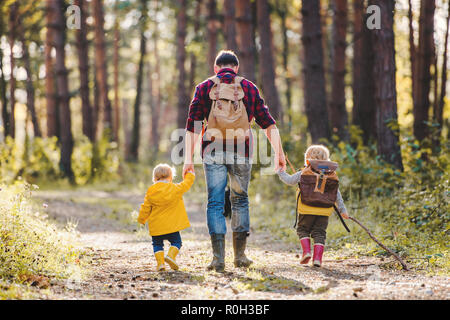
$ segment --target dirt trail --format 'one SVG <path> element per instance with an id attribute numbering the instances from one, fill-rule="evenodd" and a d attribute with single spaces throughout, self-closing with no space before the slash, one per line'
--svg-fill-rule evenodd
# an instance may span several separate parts
<path id="1" fill-rule="evenodd" d="M 81 245 L 88 249 L 90 262 L 88 277 L 82 280 L 59 281 L 52 286 L 52 298 L 61 299 L 236 299 L 450 299 L 450 281 L 448 277 L 428 276 L 414 272 L 389 270 L 383 266 L 392 262 L 391 258 L 383 259 L 373 257 L 340 258 L 337 252 L 325 251 L 323 268 L 300 266 L 297 246 L 287 244 L 280 240 L 273 240 L 270 234 L 255 231 L 249 238 L 247 254 L 255 262 L 248 270 L 234 268 L 231 240 L 231 232 L 227 233 L 226 260 L 226 272 L 222 274 L 204 270 L 211 258 L 210 242 L 207 230 L 204 205 L 186 202 L 192 227 L 182 232 L 183 246 L 179 255 L 180 271 L 156 272 L 150 237 L 127 217 L 131 208 L 138 210 L 142 195 L 125 192 L 97 192 L 81 191 L 40 191 L 34 196 L 49 205 L 47 209 L 49 216 L 64 225 L 69 221 L 77 222 Z M 114 209 L 116 205 L 124 210 Z"/>

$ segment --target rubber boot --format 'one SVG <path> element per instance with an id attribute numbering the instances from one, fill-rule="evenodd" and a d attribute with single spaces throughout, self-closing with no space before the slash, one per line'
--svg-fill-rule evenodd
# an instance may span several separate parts
<path id="1" fill-rule="evenodd" d="M 169 264 L 170 268 L 174 270 L 178 270 L 179 269 L 179 265 L 176 262 L 176 256 L 178 255 L 179 251 L 179 250 L 177 247 L 173 246 L 172 245 L 169 249 L 167 256 L 165 257 L 165 261 Z"/>
<path id="2" fill-rule="evenodd" d="M 310 238 L 308 237 L 309 238 L 304 238 L 300 239 L 300 241 L 302 249 L 302 256 L 300 262 L 300 264 L 306 264 L 310 261 L 311 257 L 311 247 Z"/>
<path id="3" fill-rule="evenodd" d="M 234 259 L 234 263 L 235 267 L 248 267 L 254 262 L 252 261 L 246 257 L 245 252 L 246 245 L 248 234 L 247 232 L 233 232 L 233 237 Z"/>
<path id="4" fill-rule="evenodd" d="M 165 266 L 164 251 L 159 251 L 154 253 L 157 262 L 157 266 L 156 268 L 158 272 L 161 271 L 165 271 Z"/>
<path id="5" fill-rule="evenodd" d="M 213 259 L 211 263 L 207 268 L 209 270 L 214 270 L 218 272 L 223 272 L 225 268 L 225 235 L 223 234 L 212 234 L 211 237 L 211 241 L 213 252 Z"/>
<path id="6" fill-rule="evenodd" d="M 313 265 L 317 267 L 320 267 L 322 263 L 322 258 L 324 249 L 324 245 L 322 244 L 315 244 L 314 246 Z"/>

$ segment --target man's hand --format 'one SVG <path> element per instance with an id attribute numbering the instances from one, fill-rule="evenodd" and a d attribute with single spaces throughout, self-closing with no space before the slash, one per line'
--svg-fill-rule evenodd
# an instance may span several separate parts
<path id="1" fill-rule="evenodd" d="M 281 154 L 276 155 L 275 158 L 275 170 L 277 173 L 279 169 L 282 169 L 282 171 L 286 171 L 286 161 L 285 156 L 283 152 L 281 152 Z"/>
<path id="2" fill-rule="evenodd" d="M 282 168 L 285 172 L 286 168 L 286 161 L 284 153 L 282 146 L 281 139 L 279 133 L 279 131 L 276 125 L 272 125 L 265 129 L 264 130 L 264 131 L 272 147 L 275 152 L 275 171 L 278 171 L 279 168 Z"/>
<path id="3" fill-rule="evenodd" d="M 183 168 L 183 172 L 182 174 L 183 178 L 184 178 L 187 172 L 191 172 L 195 174 L 194 164 L 190 163 L 191 164 L 184 164 Z"/>
<path id="4" fill-rule="evenodd" d="M 345 219 L 349 219 L 349 217 L 347 213 L 341 213 L 341 216 Z"/>

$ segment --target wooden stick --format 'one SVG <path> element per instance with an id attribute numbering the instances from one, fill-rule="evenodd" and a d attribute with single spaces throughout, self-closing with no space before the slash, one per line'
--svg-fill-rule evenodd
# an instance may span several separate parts
<path id="1" fill-rule="evenodd" d="M 287 153 L 285 155 L 286 160 L 291 168 L 291 169 L 293 172 L 294 174 L 296 171 L 293 166 L 291 162 L 289 161 Z"/>
<path id="2" fill-rule="evenodd" d="M 406 263 L 395 253 L 391 250 L 385 246 L 372 234 L 368 228 L 363 225 L 360 221 L 353 217 L 349 216 L 349 220 L 350 219 L 356 223 L 367 232 L 370 237 L 381 247 L 386 251 L 392 255 L 395 259 L 399 261 L 402 266 L 404 270 L 408 271 L 410 270 Z"/>

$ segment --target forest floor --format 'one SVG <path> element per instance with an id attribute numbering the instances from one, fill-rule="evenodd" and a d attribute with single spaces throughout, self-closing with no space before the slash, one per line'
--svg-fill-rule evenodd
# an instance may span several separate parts
<path id="1" fill-rule="evenodd" d="M 226 250 L 226 270 L 223 274 L 205 270 L 211 259 L 211 245 L 206 225 L 205 204 L 193 201 L 186 194 L 185 201 L 192 226 L 182 232 L 183 246 L 177 259 L 180 265 L 180 271 L 156 272 L 150 237 L 144 228 L 137 225 L 129 212 L 138 209 L 144 195 L 128 191 L 102 192 L 104 191 L 72 190 L 38 191 L 34 197 L 48 205 L 46 210 L 49 216 L 63 227 L 69 222 L 77 223 L 79 245 L 87 252 L 83 259 L 87 272 L 78 278 L 52 281 L 52 287 L 40 296 L 45 299 L 223 299 L 227 300 L 250 299 L 439 299 L 450 299 L 450 279 L 444 276 L 430 275 L 417 271 L 405 271 L 394 268 L 392 258 L 369 257 L 352 255 L 350 250 L 326 250 L 322 268 L 299 264 L 299 245 L 288 244 L 281 240 L 273 240 L 271 233 L 253 232 L 249 238 L 247 254 L 255 263 L 248 269 L 234 268 L 231 232 L 227 233 Z"/>

